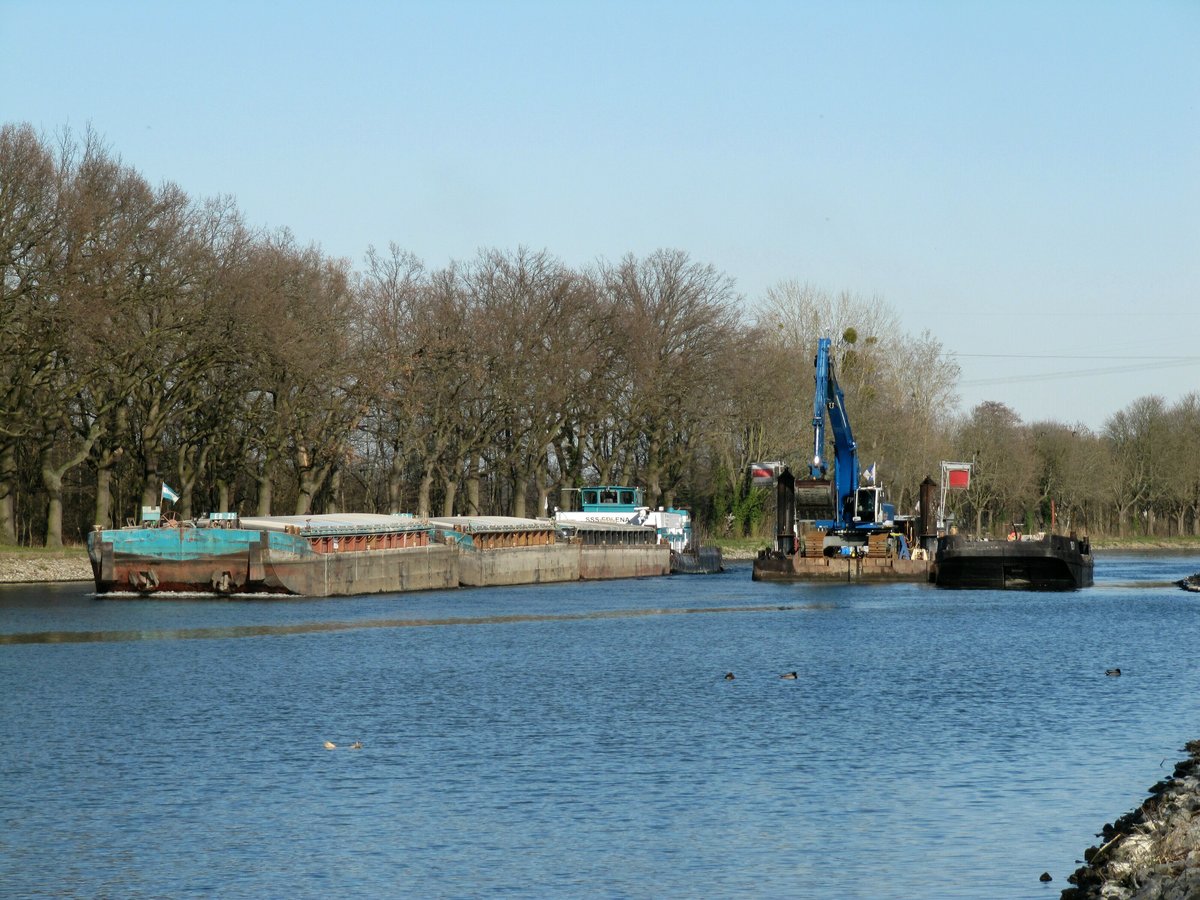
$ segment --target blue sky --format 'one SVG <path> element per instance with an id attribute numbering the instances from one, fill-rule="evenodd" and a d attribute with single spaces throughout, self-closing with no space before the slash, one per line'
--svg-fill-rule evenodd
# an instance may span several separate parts
<path id="1" fill-rule="evenodd" d="M 281 227 L 359 265 L 368 246 L 395 242 L 437 267 L 486 247 L 548 249 L 571 265 L 677 247 L 733 276 L 748 308 L 784 278 L 881 299 L 900 311 L 909 334 L 929 329 L 961 360 L 963 411 L 983 400 L 1005 401 L 1027 421 L 1050 419 L 1100 428 L 1107 417 L 1147 393 L 1174 401 L 1200 384 L 1200 1 L 721 3 L 703 2 L 105 2 L 0 0 L 0 122 L 27 121 L 46 132 L 92 125 L 125 160 L 155 182 L 171 179 L 197 198 L 231 194 L 252 224 Z"/>

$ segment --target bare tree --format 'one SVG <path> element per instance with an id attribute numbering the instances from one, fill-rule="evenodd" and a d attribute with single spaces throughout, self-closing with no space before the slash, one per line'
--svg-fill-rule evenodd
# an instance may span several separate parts
<path id="1" fill-rule="evenodd" d="M 620 413 L 633 427 L 649 504 L 656 505 L 662 497 L 669 503 L 684 471 L 681 463 L 688 450 L 697 416 L 704 415 L 712 364 L 736 325 L 735 294 L 732 280 L 709 265 L 694 262 L 681 250 L 660 250 L 641 260 L 629 255 L 617 265 L 603 267 L 604 286 L 613 301 L 625 341 L 629 384 L 628 407 Z"/>
<path id="2" fill-rule="evenodd" d="M 17 443 L 28 437 L 36 422 L 29 414 L 38 400 L 37 395 L 48 387 L 56 369 L 53 270 L 58 261 L 58 221 L 63 164 L 29 125 L 5 125 L 0 128 L 0 543 L 16 542 L 14 492 L 17 475 Z"/>
<path id="3" fill-rule="evenodd" d="M 1023 510 L 1030 497 L 1033 481 L 1032 455 L 1028 449 L 1027 436 L 1016 413 L 1003 404 L 989 401 L 976 406 L 955 439 L 955 457 L 972 462 L 973 468 L 970 486 L 966 493 L 966 501 L 974 512 L 975 519 L 974 530 L 977 535 L 985 535 L 984 518 L 988 517 L 993 528 L 997 518 L 1006 513 L 1010 515 Z"/>
<path id="4" fill-rule="evenodd" d="M 1113 461 L 1115 478 L 1109 484 L 1111 501 L 1117 513 L 1118 533 L 1122 536 L 1127 535 L 1131 520 L 1140 520 L 1140 528 L 1145 534 L 1151 529 L 1153 504 L 1162 494 L 1168 454 L 1166 435 L 1168 431 L 1166 405 L 1162 397 L 1155 395 L 1140 398 L 1108 419 L 1103 432 Z"/>

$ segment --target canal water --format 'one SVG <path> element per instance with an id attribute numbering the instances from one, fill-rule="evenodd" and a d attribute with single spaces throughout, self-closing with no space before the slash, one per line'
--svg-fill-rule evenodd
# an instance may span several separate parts
<path id="1" fill-rule="evenodd" d="M 1056 898 L 1102 825 L 1138 805 L 1200 732 L 1200 599 L 1169 584 L 1200 569 L 1198 556 L 1100 556 L 1094 588 L 1067 595 L 940 591 L 923 585 L 773 585 L 752 583 L 748 565 L 718 575 L 320 600 L 96 600 L 85 585 L 0 587 L 0 893 L 6 896 L 165 897 L 208 896 L 990 898 Z"/>

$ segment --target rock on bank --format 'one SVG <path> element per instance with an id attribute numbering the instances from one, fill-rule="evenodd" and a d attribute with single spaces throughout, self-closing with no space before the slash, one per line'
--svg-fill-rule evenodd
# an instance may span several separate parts
<path id="1" fill-rule="evenodd" d="M 1200 897 L 1200 743 L 1198 739 L 1187 744 L 1188 759 L 1177 764 L 1172 777 L 1150 788 L 1151 796 L 1137 809 L 1103 828 L 1101 844 L 1085 851 L 1086 864 L 1068 879 L 1077 886 L 1062 891 L 1063 900 L 1183 900 Z"/>

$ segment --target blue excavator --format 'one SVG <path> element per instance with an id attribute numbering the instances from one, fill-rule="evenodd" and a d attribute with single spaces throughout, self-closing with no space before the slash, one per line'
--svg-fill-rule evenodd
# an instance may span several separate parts
<path id="1" fill-rule="evenodd" d="M 860 486 L 861 475 L 858 451 L 846 409 L 844 395 L 836 379 L 830 349 L 830 338 L 820 338 L 815 363 L 815 390 L 813 407 L 814 453 L 808 469 L 809 479 L 796 481 L 797 517 L 826 532 L 825 552 L 840 552 L 838 548 L 854 549 L 865 545 L 870 535 L 891 532 L 894 526 L 895 507 L 885 501 L 882 487 L 875 483 L 874 466 L 868 471 L 868 485 Z M 827 417 L 832 431 L 833 459 L 833 480 L 829 480 L 825 455 Z"/>

